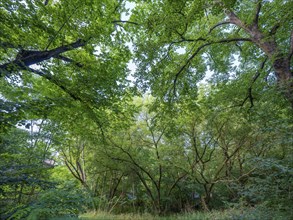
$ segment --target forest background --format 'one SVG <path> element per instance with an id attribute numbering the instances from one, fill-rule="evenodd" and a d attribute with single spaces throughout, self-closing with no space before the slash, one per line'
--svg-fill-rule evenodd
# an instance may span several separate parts
<path id="1" fill-rule="evenodd" d="M 116 0 L 45 0 L 1 0 L 0 5 L 0 195 L 0 219 L 43 219 L 73 217 L 87 212 L 121 214 L 137 214 L 135 218 L 145 215 L 147 219 L 180 213 L 191 213 L 190 219 L 292 219 L 293 145 L 293 82 L 292 65 L 293 43 L 293 2 L 286 0 L 180 0 L 130 1 Z"/>

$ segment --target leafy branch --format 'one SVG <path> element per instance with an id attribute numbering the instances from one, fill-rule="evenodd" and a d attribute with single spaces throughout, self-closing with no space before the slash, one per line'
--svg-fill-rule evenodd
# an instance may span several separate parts
<path id="1" fill-rule="evenodd" d="M 58 47 L 54 49 L 50 50 L 39 51 L 27 50 L 21 50 L 13 61 L 0 65 L 0 78 L 4 76 L 10 75 L 13 72 L 20 70 L 27 70 L 29 66 L 35 64 L 39 64 L 39 63 L 50 59 L 53 58 L 65 59 L 64 56 L 60 57 L 60 54 L 69 51 L 82 47 L 86 45 L 86 41 L 81 39 L 78 39 L 78 40 L 70 44 Z M 66 61 L 71 61 L 68 57 Z"/>
<path id="2" fill-rule="evenodd" d="M 189 57 L 185 63 L 179 70 L 176 74 L 173 83 L 173 91 L 175 95 L 176 93 L 176 84 L 179 77 L 184 70 L 189 66 L 191 62 L 200 51 L 206 47 L 215 44 L 228 43 L 233 42 L 246 41 L 250 42 L 253 41 L 249 38 L 233 38 L 229 39 L 223 39 L 221 40 L 208 42 L 198 47 L 194 53 Z"/>
<path id="3" fill-rule="evenodd" d="M 249 99 L 251 105 L 250 106 L 250 110 L 254 105 L 254 101 L 253 103 L 254 98 L 252 94 L 252 87 L 253 85 L 259 77 L 261 73 L 261 72 L 264 68 L 265 64 L 268 59 L 268 57 L 266 57 L 264 61 L 261 63 L 260 68 L 256 73 L 253 78 L 251 84 L 248 89 L 248 93 L 246 97 L 243 101 L 240 106 L 243 106 L 248 99 Z"/>

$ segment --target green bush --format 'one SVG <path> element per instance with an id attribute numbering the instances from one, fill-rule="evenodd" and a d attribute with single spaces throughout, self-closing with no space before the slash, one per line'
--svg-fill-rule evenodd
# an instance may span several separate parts
<path id="1" fill-rule="evenodd" d="M 33 205 L 32 210 L 28 218 L 30 220 L 49 219 L 55 217 L 76 217 L 79 213 L 84 212 L 86 207 L 87 201 L 85 194 L 81 190 L 73 189 L 53 189 L 44 192 L 40 196 L 36 203 Z"/>
<path id="2" fill-rule="evenodd" d="M 292 210 L 292 206 L 293 196 L 292 192 L 293 176 L 293 169 L 288 166 L 284 165 L 279 160 L 271 159 L 257 159 L 257 168 L 250 178 L 248 182 L 240 193 L 249 205 L 261 204 L 269 208 L 276 210 L 284 211 L 288 211 Z"/>
<path id="3" fill-rule="evenodd" d="M 85 211 L 87 200 L 84 194 L 81 190 L 55 189 L 51 189 L 45 191 L 40 194 L 38 198 L 34 203 L 24 206 L 17 206 L 10 210 L 9 211 L 10 214 L 8 219 L 16 220 L 21 219 L 35 220 L 50 219 L 56 217 L 62 217 L 62 219 L 67 218 L 77 217 L 81 213 Z"/>

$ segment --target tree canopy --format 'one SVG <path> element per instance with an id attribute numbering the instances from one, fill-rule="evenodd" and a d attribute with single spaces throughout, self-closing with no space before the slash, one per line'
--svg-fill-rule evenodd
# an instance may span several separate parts
<path id="1" fill-rule="evenodd" d="M 0 193 L 0 219 L 48 219 L 60 216 L 75 216 L 88 210 L 119 213 L 144 212 L 161 215 L 191 211 L 235 208 L 246 209 L 253 207 L 261 213 L 257 218 L 265 218 L 270 215 L 282 219 L 290 218 L 292 207 L 293 86 L 292 59 L 293 49 L 292 12 L 293 2 L 285 0 L 237 0 L 179 1 L 159 0 L 152 1 L 94 0 L 73 1 L 63 0 L 3 0 L 0 4 Z"/>

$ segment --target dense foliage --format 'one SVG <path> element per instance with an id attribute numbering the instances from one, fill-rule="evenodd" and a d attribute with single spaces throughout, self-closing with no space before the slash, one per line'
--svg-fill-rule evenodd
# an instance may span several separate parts
<path id="1" fill-rule="evenodd" d="M 268 1 L 264 0 L 222 1 L 159 0 L 155 1 L 73 0 L 26 0 L 20 1 L 2 0 L 0 7 L 0 219 L 47 219 L 57 217 L 73 217 L 85 212 L 146 213 L 161 215 L 187 212 L 231 209 L 248 211 L 241 218 L 264 218 L 277 217 L 284 220 L 292 217 L 293 191 L 293 83 L 292 64 L 293 44 L 292 1 L 282 0 Z M 241 217 L 237 211 L 229 216 L 233 219 Z M 135 63 L 135 70 L 129 67 Z"/>

